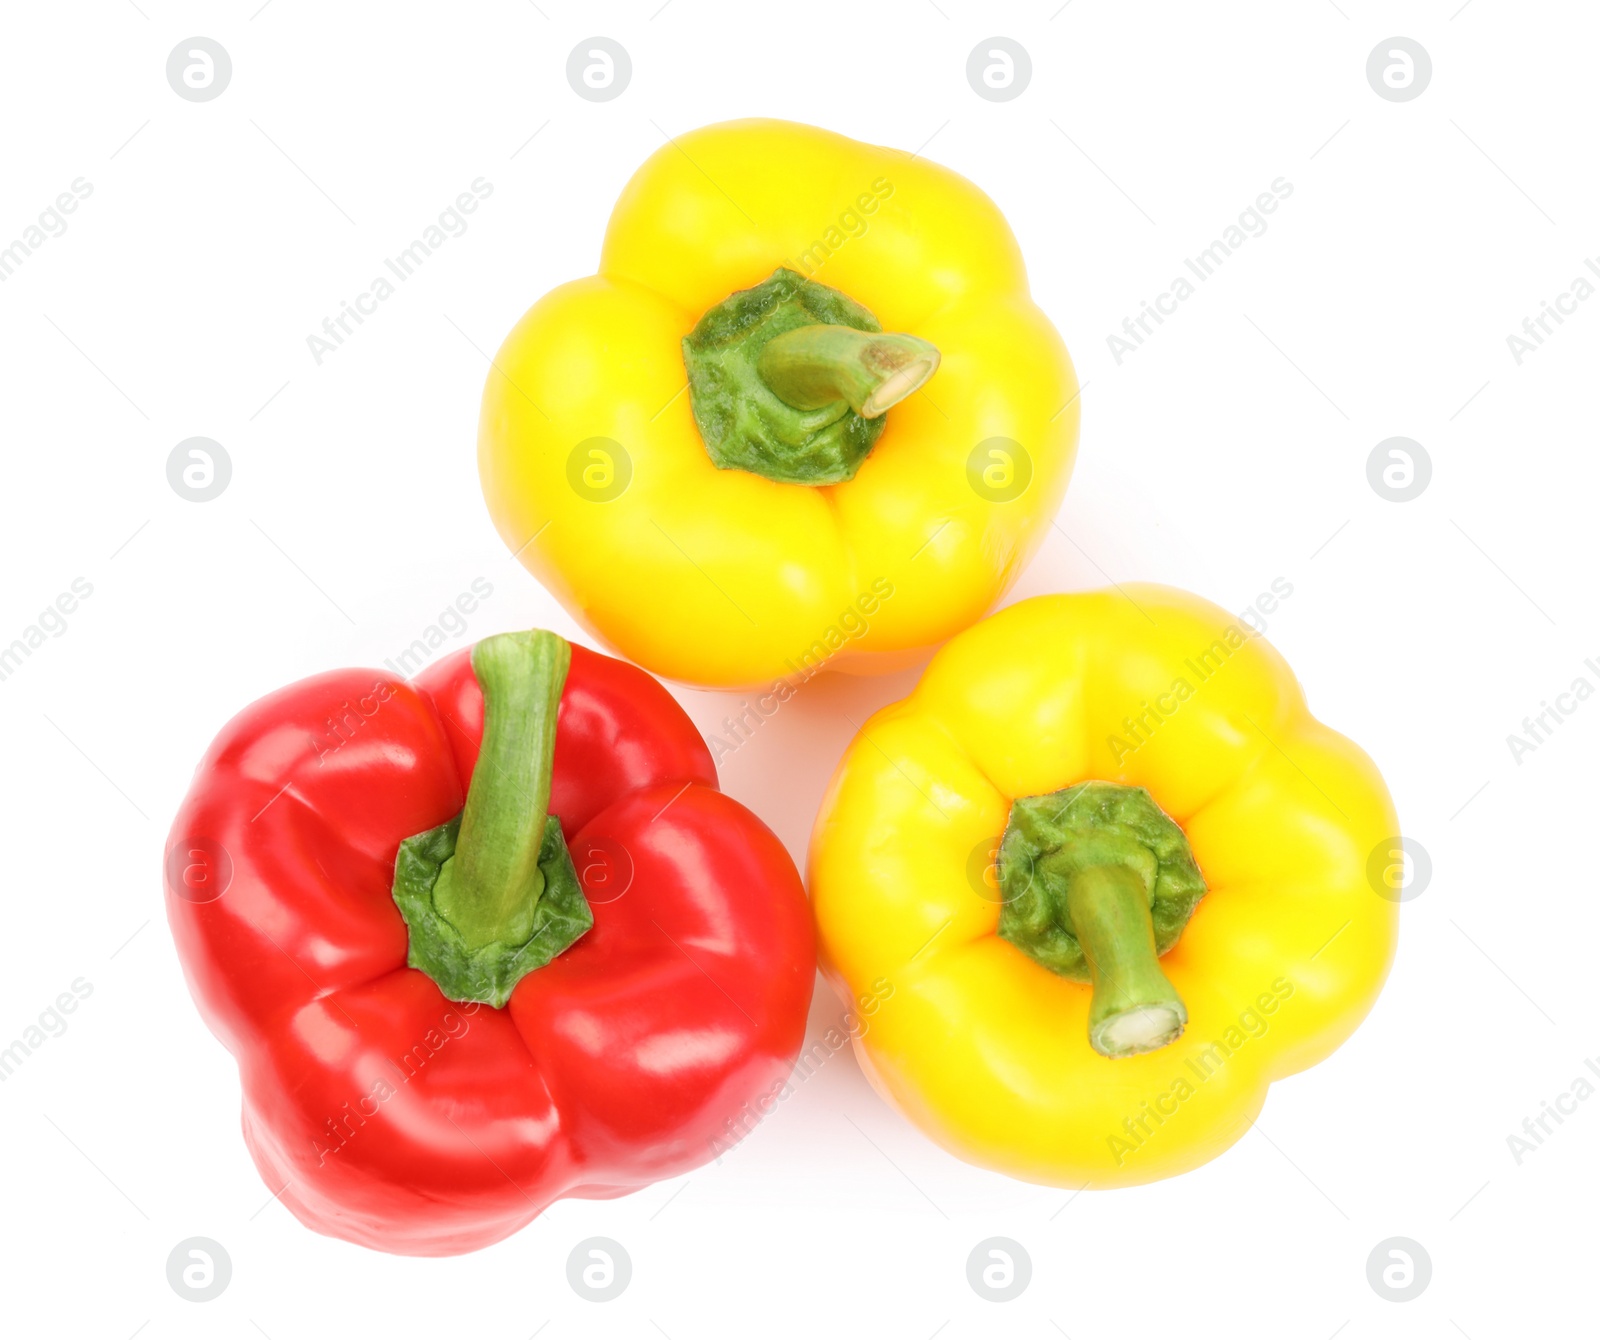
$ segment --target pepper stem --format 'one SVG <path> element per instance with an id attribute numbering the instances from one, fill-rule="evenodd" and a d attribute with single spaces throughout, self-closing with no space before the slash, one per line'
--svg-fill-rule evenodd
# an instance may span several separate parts
<path id="1" fill-rule="evenodd" d="M 1090 780 L 1053 793 L 1014 800 L 1000 846 L 998 869 L 1002 898 L 998 934 L 1041 966 L 1068 979 L 1092 984 L 1087 1039 L 1096 1053 L 1123 1058 L 1154 1050 L 1178 1039 L 1187 1021 L 1186 1007 L 1160 968 L 1158 957 L 1174 947 L 1206 887 L 1184 832 L 1143 788 Z"/>
<path id="2" fill-rule="evenodd" d="M 732 294 L 706 311 L 682 342 L 691 411 L 709 458 L 718 468 L 748 471 L 776 483 L 826 487 L 853 479 L 886 426 L 886 411 L 925 383 L 940 364 L 936 347 L 909 334 L 884 334 L 874 314 L 844 294 L 781 266 L 764 282 Z"/>
<path id="3" fill-rule="evenodd" d="M 472 651 L 472 666 L 485 700 L 483 739 L 462 815 L 454 856 L 443 864 L 433 891 L 434 908 L 456 929 L 469 952 L 497 942 L 514 946 L 528 940 L 546 880 L 538 865 L 549 806 L 558 707 L 570 662 L 570 648 L 564 639 L 546 630 L 502 633 L 479 641 Z"/>
<path id="4" fill-rule="evenodd" d="M 768 341 L 762 348 L 756 365 L 760 376 L 772 392 L 789 405 L 802 410 L 818 410 L 843 403 L 866 419 L 876 418 L 923 386 L 938 368 L 941 353 L 925 340 L 906 334 L 867 332 L 836 324 L 813 324 L 795 328 Z"/>
<path id="5" fill-rule="evenodd" d="M 1108 1057 L 1125 1057 L 1157 1049 L 1176 1040 L 1187 1021 L 1187 1009 L 1158 964 L 1148 889 L 1136 870 L 1121 864 L 1083 868 L 1068 880 L 1066 906 L 1072 929 L 1083 948 L 1093 985 L 1089 1019 L 1089 1041 L 1096 1052 Z"/>

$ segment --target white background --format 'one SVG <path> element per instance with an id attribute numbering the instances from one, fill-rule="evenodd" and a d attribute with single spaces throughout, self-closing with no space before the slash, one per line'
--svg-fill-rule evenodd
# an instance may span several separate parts
<path id="1" fill-rule="evenodd" d="M 1600 1101 L 1588 1101 L 1518 1166 L 1506 1139 L 1600 1054 L 1591 768 L 1600 702 L 1590 702 L 1518 765 L 1505 738 L 1600 655 L 1593 591 L 1595 301 L 1517 366 L 1505 338 L 1600 256 L 1594 153 L 1600 26 L 1590 6 L 1289 0 L 1243 5 L 886 3 L 841 5 L 476 3 L 470 6 L 97 2 L 7 7 L 0 53 L 0 246 L 81 176 L 94 193 L 0 288 L 5 500 L 0 644 L 81 577 L 94 593 L 0 688 L 7 860 L 0 1043 L 20 1034 L 77 977 L 94 994 L 0 1086 L 6 1331 L 83 1337 L 452 1335 L 779 1336 L 1509 1336 L 1594 1327 L 1592 1206 Z M 1071 1196 L 966 1167 L 933 1146 L 873 1095 L 847 1052 L 830 1061 L 723 1163 L 612 1203 L 565 1202 L 504 1244 L 461 1259 L 413 1262 L 313 1235 L 270 1199 L 240 1140 L 236 1071 L 189 1001 L 160 906 L 163 837 L 196 760 L 225 719 L 267 690 L 325 668 L 392 658 L 477 577 L 495 588 L 465 635 L 570 621 L 502 549 L 478 494 L 473 438 L 486 352 L 543 290 L 591 270 L 616 192 L 667 134 L 750 113 L 790 117 L 928 155 L 973 178 L 1008 215 L 1085 384 L 1080 461 L 1059 525 L 1010 598 L 1135 578 L 1171 581 L 1239 610 L 1280 576 L 1295 588 L 1269 626 L 1320 716 L 1373 753 L 1434 873 L 1404 914 L 1392 979 L 1365 1027 L 1322 1067 L 1274 1087 L 1256 1130 L 1201 1171 L 1143 1189 Z M 907 691 L 915 672 L 875 681 L 819 677 L 723 766 L 723 783 L 802 855 L 816 801 L 856 719 Z M 495 188 L 472 222 L 320 367 L 305 340 L 480 175 Z M 1279 176 L 1295 189 L 1271 220 L 1140 349 L 1117 365 L 1106 339 Z M 591 1234 L 626 1245 L 634 1282 L 614 1303 L 585 1303 L 566 1284 L 567 1252 Z M 597 32 L 626 46 L 634 78 L 614 102 L 582 101 L 564 78 L 568 51 Z M 966 1283 L 968 1251 L 994 1234 L 1026 1246 L 1034 1282 L 1014 1303 L 983 1302 Z M 191 104 L 167 86 L 167 53 L 194 33 L 222 42 L 235 70 L 221 98 Z M 194 1234 L 225 1244 L 234 1278 L 216 1302 L 180 1300 L 164 1276 L 169 1250 Z M 1423 43 L 1435 70 L 1421 98 L 1393 104 L 1367 85 L 1367 53 L 1395 33 Z M 167 486 L 167 454 L 194 434 L 225 444 L 234 478 L 215 502 L 189 503 Z M 1386 502 L 1366 482 L 1368 453 L 1393 434 L 1424 444 L 1434 478 L 1415 502 Z M 1005 104 L 979 99 L 964 75 L 969 51 L 999 33 L 1031 53 L 1031 86 Z M 1415 1302 L 1380 1299 L 1365 1277 L 1371 1248 L 1397 1234 L 1424 1244 L 1434 1278 Z M 678 694 L 704 730 L 731 707 L 713 693 Z M 813 1037 L 841 1013 L 819 985 Z"/>

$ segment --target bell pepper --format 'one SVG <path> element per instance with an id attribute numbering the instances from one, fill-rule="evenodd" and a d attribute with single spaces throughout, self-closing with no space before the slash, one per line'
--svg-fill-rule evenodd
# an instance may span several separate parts
<path id="1" fill-rule="evenodd" d="M 432 666 L 411 682 L 371 669 L 324 673 L 263 698 L 227 724 L 204 758 L 171 830 L 166 906 L 186 976 L 203 1016 L 240 1065 L 245 1143 L 270 1190 L 310 1228 L 373 1248 L 418 1256 L 462 1253 L 505 1238 L 561 1196 L 612 1197 L 702 1164 L 786 1078 L 801 1043 L 814 976 L 814 937 L 799 875 L 778 839 L 750 812 L 721 793 L 706 745 L 666 690 L 640 670 L 541 632 L 495 635 Z"/>
<path id="2" fill-rule="evenodd" d="M 681 135 L 648 159 L 625 188 L 609 222 L 597 274 L 554 288 L 522 317 L 494 358 L 482 399 L 478 455 L 484 494 L 501 537 L 578 621 L 635 662 L 672 679 L 725 688 L 807 677 L 822 665 L 866 673 L 901 668 L 981 616 L 1010 585 L 1047 533 L 1067 485 L 1078 434 L 1077 382 L 1065 346 L 1029 295 L 1020 249 L 998 208 L 970 182 L 920 157 L 789 122 L 745 119 Z"/>
<path id="3" fill-rule="evenodd" d="M 1289 665 L 1248 625 L 1195 596 L 1165 587 L 1135 586 L 1026 600 L 969 629 L 937 653 L 910 697 L 872 716 L 840 761 L 812 833 L 809 876 L 824 971 L 845 996 L 874 1002 L 853 1045 L 875 1088 L 937 1142 L 965 1160 L 1045 1185 L 1109 1187 L 1147 1182 L 1191 1169 L 1218 1155 L 1251 1127 L 1271 1082 L 1319 1062 L 1349 1036 L 1374 1003 L 1395 949 L 1398 907 L 1368 863 L 1396 845 L 1397 819 L 1380 774 L 1359 747 L 1311 717 Z"/>

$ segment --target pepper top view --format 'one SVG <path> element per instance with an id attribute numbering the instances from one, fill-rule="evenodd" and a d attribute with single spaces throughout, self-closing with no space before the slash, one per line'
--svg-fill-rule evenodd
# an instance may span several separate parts
<path id="1" fill-rule="evenodd" d="M 1146 1183 L 1205 1163 L 1248 1130 L 1271 1082 L 1328 1056 L 1371 1008 L 1393 955 L 1398 913 L 1368 875 L 1398 827 L 1383 781 L 1361 750 L 1311 718 L 1291 670 L 1257 633 L 1192 595 L 1154 585 L 1033 599 L 986 618 L 1054 522 L 1077 448 L 1077 381 L 1062 341 L 1029 297 L 1018 246 L 994 205 L 971 184 L 923 159 L 782 121 L 737 121 L 689 133 L 653 155 L 622 192 L 595 274 L 540 299 L 505 341 L 482 394 L 479 452 L 483 489 L 501 536 L 577 620 L 650 671 L 725 688 L 830 669 L 885 672 L 939 649 L 911 697 L 874 715 L 839 764 L 812 832 L 809 917 L 798 872 L 772 831 L 720 791 L 710 753 L 680 706 L 644 671 L 541 631 L 496 634 L 406 680 L 353 670 L 306 680 L 245 710 L 215 741 L 174 824 L 167 867 L 168 916 L 201 1013 L 239 1060 L 249 1151 L 285 1206 L 316 1230 L 390 1252 L 447 1256 L 499 1241 L 560 1196 L 611 1197 L 700 1165 L 788 1075 L 802 1042 L 815 965 L 872 1018 L 850 1036 L 864 1072 L 883 1097 L 960 1158 L 1024 1179 L 1078 1188 Z"/>
<path id="2" fill-rule="evenodd" d="M 828 666 L 871 673 L 901 668 L 983 615 L 1010 586 L 1047 532 L 1067 485 L 1078 438 L 1077 381 L 1062 339 L 1030 298 L 1019 246 L 995 205 L 966 179 L 914 155 L 783 121 L 741 120 L 694 130 L 656 152 L 625 187 L 607 229 L 598 275 L 561 285 L 534 305 L 506 339 L 486 380 L 480 421 L 479 463 L 485 497 L 504 542 L 586 628 L 636 662 L 671 679 L 720 688 L 753 685 Z"/>
<path id="3" fill-rule="evenodd" d="M 939 651 L 911 696 L 870 718 L 837 768 L 813 830 L 809 873 L 824 969 L 848 999 L 875 987 L 873 1014 L 852 1041 L 873 1086 L 928 1134 L 963 1159 L 1033 1181 L 1081 1189 L 1139 1184 L 1186 1171 L 1215 1157 L 1247 1132 L 1272 1082 L 1321 1061 L 1345 1040 L 1373 1005 L 1394 953 L 1399 910 L 1369 873 L 1395 842 L 1396 818 L 1382 777 L 1360 748 L 1313 719 L 1288 664 L 1245 624 L 1197 597 L 1169 588 L 1132 584 L 1112 590 L 1028 599 L 974 626 Z"/>
<path id="4" fill-rule="evenodd" d="M 799 1049 L 815 976 L 813 934 L 796 868 L 777 839 L 749 810 L 720 793 L 706 744 L 664 688 L 637 669 L 541 632 L 497 634 L 438 662 L 411 683 L 378 671 L 341 670 L 302 681 L 252 705 L 223 729 L 200 766 L 168 841 L 167 913 L 193 996 L 240 1066 L 245 1140 L 268 1187 L 308 1227 L 367 1246 L 408 1255 L 455 1255 L 501 1240 L 561 1196 L 612 1197 L 701 1165 L 785 1078 Z"/>
<path id="5" fill-rule="evenodd" d="M 0 1057 L 8 1330 L 24 1336 L 518 1337 L 1113 1337 L 1117 1340 L 1555 1336 L 1594 1328 L 1585 1186 L 1600 1180 L 1600 911 L 1584 852 L 1600 806 L 1600 618 L 1587 543 L 1599 490 L 1600 176 L 1574 170 L 1600 117 L 1600 4 L 857 3 L 841 9 L 705 0 L 637 4 L 169 5 L 13 5 L 0 62 L 10 151 L 0 238 L 0 478 L 7 486 L 0 666 L 12 837 Z"/>

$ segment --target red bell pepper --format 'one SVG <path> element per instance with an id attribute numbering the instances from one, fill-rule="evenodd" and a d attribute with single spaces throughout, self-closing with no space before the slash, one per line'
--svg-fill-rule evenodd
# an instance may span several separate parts
<path id="1" fill-rule="evenodd" d="M 773 832 L 720 791 L 706 744 L 664 688 L 636 667 L 572 646 L 549 633 L 501 634 L 445 659 L 410 682 L 376 671 L 344 670 L 301 681 L 246 708 L 214 741 L 173 824 L 167 860 L 167 913 L 194 999 L 241 1069 L 244 1139 L 268 1187 L 310 1228 L 371 1247 L 404 1254 L 445 1255 L 477 1249 L 513 1233 L 560 1196 L 613 1197 L 697 1166 L 785 1081 L 801 1044 L 814 976 L 814 934 L 799 875 Z"/>

